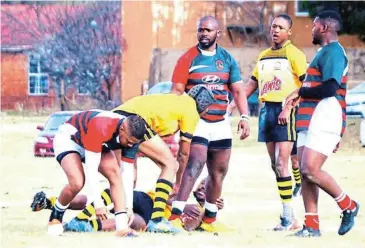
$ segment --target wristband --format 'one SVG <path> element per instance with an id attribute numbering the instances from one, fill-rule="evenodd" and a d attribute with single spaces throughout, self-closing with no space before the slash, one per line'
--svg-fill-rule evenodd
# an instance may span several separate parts
<path id="1" fill-rule="evenodd" d="M 245 120 L 249 121 L 249 119 L 250 119 L 248 115 L 244 114 L 243 113 L 240 117 L 240 120 Z"/>

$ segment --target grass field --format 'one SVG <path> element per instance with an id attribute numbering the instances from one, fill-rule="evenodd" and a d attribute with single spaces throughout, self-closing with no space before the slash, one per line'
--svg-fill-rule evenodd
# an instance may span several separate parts
<path id="1" fill-rule="evenodd" d="M 299 239 L 292 237 L 287 237 L 288 233 L 277 233 L 269 230 L 277 224 L 281 206 L 276 188 L 275 180 L 269 164 L 264 145 L 256 142 L 257 132 L 257 120 L 252 120 L 252 135 L 247 141 L 242 142 L 235 139 L 229 172 L 226 178 L 223 193 L 225 201 L 225 209 L 220 212 L 218 221 L 228 227 L 230 231 L 219 233 L 219 236 L 195 232 L 178 236 L 146 234 L 141 234 L 137 239 L 129 239 L 117 238 L 111 233 L 87 233 L 83 234 L 67 233 L 60 237 L 51 237 L 46 235 L 46 227 L 50 211 L 43 211 L 35 213 L 30 211 L 30 202 L 35 192 L 43 190 L 50 194 L 57 194 L 66 181 L 64 174 L 54 158 L 34 158 L 32 153 L 33 139 L 37 131 L 35 125 L 44 123 L 45 117 L 2 116 L 1 120 L 0 199 L 0 216 L 1 220 L 0 247 L 24 247 L 36 248 L 53 247 L 198 247 L 314 247 L 365 247 L 365 221 L 363 212 L 365 211 L 365 179 L 365 148 L 361 148 L 358 141 L 358 121 L 351 121 L 341 150 L 329 159 L 325 169 L 331 173 L 345 190 L 364 207 L 360 210 L 356 225 L 350 233 L 343 237 L 337 236 L 337 231 L 340 221 L 340 212 L 334 201 L 322 192 L 320 196 L 320 215 L 323 237 L 318 239 Z M 148 159 L 142 159 L 139 168 L 139 177 L 138 188 L 147 190 L 153 187 L 158 174 L 157 168 Z M 302 198 L 297 198 L 294 202 L 298 216 L 302 220 L 303 214 Z M 69 220 L 76 213 L 69 210 L 64 219 Z M 100 178 L 104 185 L 104 180 Z"/>

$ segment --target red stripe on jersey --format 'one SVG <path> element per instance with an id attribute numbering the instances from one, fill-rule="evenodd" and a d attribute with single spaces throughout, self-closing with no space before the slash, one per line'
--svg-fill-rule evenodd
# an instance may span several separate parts
<path id="1" fill-rule="evenodd" d="M 317 103 L 322 100 L 318 99 L 310 98 L 305 98 L 301 97 L 300 99 L 300 103 L 305 102 L 310 102 L 308 101 L 313 102 L 317 102 Z"/>
<path id="2" fill-rule="evenodd" d="M 305 84 L 305 87 L 309 87 L 311 88 L 316 87 L 322 84 L 322 82 L 308 81 L 307 81 L 303 83 L 303 87 Z"/>
<path id="3" fill-rule="evenodd" d="M 218 115 L 209 115 L 207 114 L 203 116 L 203 119 L 214 122 L 224 120 L 224 116 Z"/>
<path id="4" fill-rule="evenodd" d="M 346 109 L 346 104 L 345 100 L 338 100 L 339 103 L 342 108 L 342 109 Z"/>
<path id="5" fill-rule="evenodd" d="M 189 75 L 189 79 L 201 79 L 205 76 L 210 76 L 208 75 L 214 76 L 218 76 L 220 79 L 227 80 L 229 79 L 229 73 L 221 72 L 200 72 L 202 73 L 196 72 L 198 73 L 192 73 Z"/>
<path id="6" fill-rule="evenodd" d="M 130 163 L 134 163 L 135 159 L 133 159 L 125 157 L 122 156 L 121 159 L 123 162 Z"/>
<path id="7" fill-rule="evenodd" d="M 209 110 L 226 110 L 227 108 L 227 104 L 211 104 L 213 105 L 209 106 Z"/>
<path id="8" fill-rule="evenodd" d="M 315 109 L 314 108 L 304 107 L 300 107 L 298 110 L 298 114 L 301 115 L 301 114 L 306 115 L 311 115 L 313 114 Z"/>
<path id="9" fill-rule="evenodd" d="M 340 95 L 344 97 L 345 97 L 346 93 L 346 90 L 344 89 L 338 89 L 336 92 L 336 94 Z"/>
<path id="10" fill-rule="evenodd" d="M 190 48 L 187 52 L 180 57 L 174 69 L 172 77 L 172 82 L 174 83 L 178 83 L 187 84 L 189 77 L 189 69 L 191 64 L 195 57 L 199 55 L 200 52 L 198 50 L 196 46 Z"/>
<path id="11" fill-rule="evenodd" d="M 214 99 L 217 100 L 227 101 L 227 95 L 214 95 Z"/>
<path id="12" fill-rule="evenodd" d="M 343 76 L 341 80 L 341 83 L 347 83 L 348 79 L 348 76 Z"/>
<path id="13" fill-rule="evenodd" d="M 308 67 L 307 70 L 307 74 L 313 76 L 321 76 L 321 72 L 315 68 Z"/>
<path id="14" fill-rule="evenodd" d="M 296 123 L 297 127 L 309 127 L 310 120 L 297 120 Z"/>

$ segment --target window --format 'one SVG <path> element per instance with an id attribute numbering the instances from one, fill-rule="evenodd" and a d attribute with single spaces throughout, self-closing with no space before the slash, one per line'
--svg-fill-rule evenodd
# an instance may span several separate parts
<path id="1" fill-rule="evenodd" d="M 295 3 L 295 15 L 297 16 L 301 16 L 305 17 L 309 16 L 308 9 L 308 1 L 304 1 L 296 0 Z"/>
<path id="2" fill-rule="evenodd" d="M 28 91 L 29 95 L 46 95 L 48 94 L 49 86 L 48 75 L 45 71 L 44 65 L 40 56 L 32 54 L 30 55 L 29 56 L 29 70 L 28 87 Z"/>

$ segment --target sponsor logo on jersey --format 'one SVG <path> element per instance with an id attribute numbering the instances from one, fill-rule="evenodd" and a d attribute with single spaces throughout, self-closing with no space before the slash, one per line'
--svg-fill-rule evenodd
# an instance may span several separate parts
<path id="1" fill-rule="evenodd" d="M 274 79 L 264 84 L 264 85 L 261 91 L 261 95 L 263 95 L 269 92 L 273 91 L 277 91 L 281 90 L 281 85 L 282 83 L 280 79 L 276 77 L 274 77 Z"/>
<path id="2" fill-rule="evenodd" d="M 218 70 L 222 70 L 224 66 L 223 65 L 223 61 L 219 60 L 217 60 L 216 63 L 216 67 Z"/>
<path id="3" fill-rule="evenodd" d="M 202 81 L 207 84 L 214 84 L 220 82 L 220 77 L 216 75 L 207 75 L 203 77 L 202 76 Z"/>

